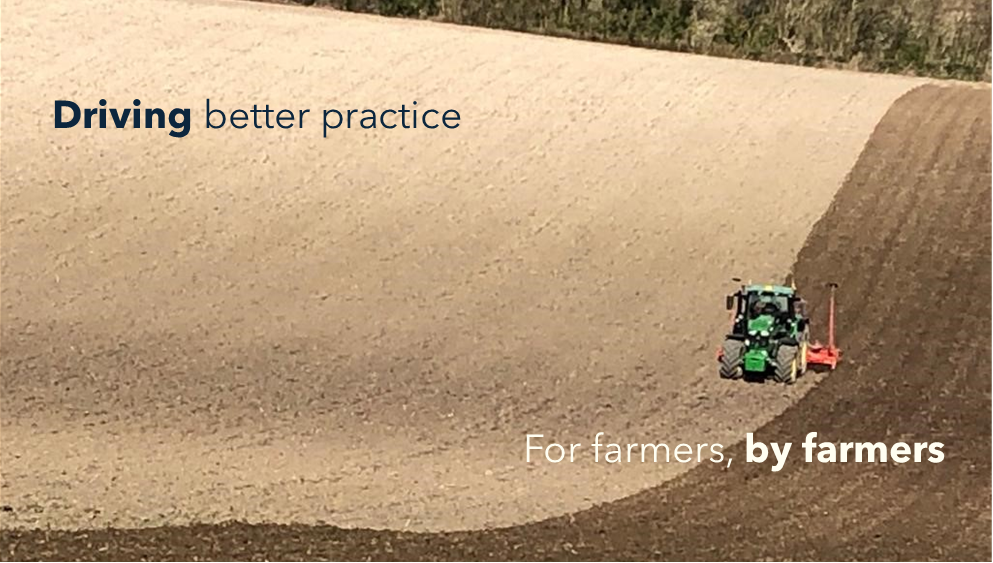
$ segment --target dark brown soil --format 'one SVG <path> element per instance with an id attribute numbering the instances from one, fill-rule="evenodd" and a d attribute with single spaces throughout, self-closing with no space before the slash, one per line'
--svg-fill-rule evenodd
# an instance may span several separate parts
<path id="1" fill-rule="evenodd" d="M 882 120 L 831 207 L 814 229 L 796 264 L 797 281 L 815 305 L 826 299 L 825 281 L 839 282 L 839 336 L 846 362 L 798 403 L 756 433 L 756 440 L 794 443 L 794 451 L 782 472 L 771 473 L 769 464 L 746 464 L 743 444 L 728 451 L 735 462 L 725 471 L 708 463 L 657 489 L 569 516 L 512 528 L 469 533 L 413 534 L 322 527 L 231 524 L 81 532 L 5 531 L 0 535 L 4 558 L 19 559 L 498 559 L 634 560 L 655 559 L 903 559 L 990 560 L 991 550 L 990 243 L 990 90 L 923 86 L 900 99 Z M 943 463 L 833 464 L 805 463 L 797 449 L 806 432 L 817 431 L 819 441 L 943 442 Z M 812 311 L 823 327 L 824 306 Z"/>

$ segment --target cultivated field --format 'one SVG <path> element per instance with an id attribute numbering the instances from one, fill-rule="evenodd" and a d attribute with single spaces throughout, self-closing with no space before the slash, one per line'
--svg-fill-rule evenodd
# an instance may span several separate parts
<path id="1" fill-rule="evenodd" d="M 939 538 L 959 557 L 989 557 L 989 511 L 989 88 L 924 86 L 922 80 L 746 63 L 274 5 L 213 1 L 3 1 L 2 42 L 2 450 L 2 525 L 14 555 L 87 557 L 86 541 L 134 557 L 388 557 L 384 542 L 404 557 L 713 557 L 756 558 L 778 553 L 932 558 Z M 793 267 L 816 303 L 828 278 L 841 282 L 842 335 L 849 363 L 830 376 L 809 375 L 790 388 L 718 380 L 713 358 L 726 322 L 722 301 L 732 275 L 779 281 Z M 598 431 L 614 442 L 733 443 L 757 428 L 767 439 L 798 440 L 809 428 L 845 440 L 945 439 L 951 454 L 939 466 L 793 466 L 780 475 L 742 464 L 725 473 L 708 462 L 667 484 L 693 464 L 525 464 L 524 434 L 587 444 Z M 192 107 L 193 128 L 186 138 L 171 138 L 165 129 L 53 129 L 53 101 L 64 98 L 93 109 L 103 97 L 110 107 Z M 458 109 L 459 129 L 320 130 L 321 110 L 409 108 L 416 99 L 419 108 Z M 204 130 L 204 99 L 214 107 L 312 109 L 303 129 Z M 468 534 L 397 535 L 395 531 L 475 531 Z M 876 533 L 892 544 L 852 547 Z M 792 545 L 797 519 L 813 529 Z M 703 544 L 731 526 L 727 545 Z M 211 526 L 231 518 L 265 526 Z M 37 527 L 71 530 L 41 540 Z M 914 533 L 919 546 L 895 539 Z"/>

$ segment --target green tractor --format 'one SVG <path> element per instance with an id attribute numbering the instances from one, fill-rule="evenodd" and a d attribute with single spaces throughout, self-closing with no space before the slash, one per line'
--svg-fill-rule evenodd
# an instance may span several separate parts
<path id="1" fill-rule="evenodd" d="M 793 384 L 806 370 L 809 363 L 828 364 L 832 369 L 837 362 L 838 352 L 833 343 L 833 288 L 831 304 L 831 341 L 828 347 L 817 343 L 811 346 L 809 334 L 809 320 L 805 313 L 805 303 L 797 294 L 790 278 L 784 285 L 743 284 L 737 292 L 727 296 L 726 307 L 731 313 L 731 329 L 718 353 L 720 377 L 727 379 L 740 379 L 749 375 L 763 380 L 770 377 L 778 383 Z"/>

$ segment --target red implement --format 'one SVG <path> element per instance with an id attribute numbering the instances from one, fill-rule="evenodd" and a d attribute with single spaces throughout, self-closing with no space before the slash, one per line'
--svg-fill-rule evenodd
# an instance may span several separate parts
<path id="1" fill-rule="evenodd" d="M 841 356 L 841 350 L 835 345 L 835 291 L 838 285 L 831 282 L 830 287 L 828 330 L 828 341 L 827 346 L 821 343 L 816 341 L 810 344 L 807 351 L 807 364 L 827 366 L 832 370 L 836 368 Z"/>

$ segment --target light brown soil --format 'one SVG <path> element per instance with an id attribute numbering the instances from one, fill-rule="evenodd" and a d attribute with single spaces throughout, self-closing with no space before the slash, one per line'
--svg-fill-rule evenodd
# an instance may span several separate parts
<path id="1" fill-rule="evenodd" d="M 726 323 L 721 301 L 731 276 L 781 280 L 890 103 L 921 81 L 736 62 L 280 6 L 214 2 L 4 1 L 2 64 L 2 464 L 3 528 L 135 527 L 232 519 L 419 530 L 473 529 L 529 522 L 613 501 L 669 480 L 689 464 L 525 464 L 524 434 L 543 433 L 554 441 L 587 443 L 601 430 L 614 442 L 732 443 L 779 414 L 818 384 L 814 375 L 789 388 L 723 382 L 716 377 L 712 355 Z M 54 130 L 53 100 L 70 99 L 90 108 L 103 96 L 111 107 L 193 107 L 194 130 L 181 140 L 161 130 Z M 455 130 L 341 130 L 321 138 L 321 108 L 396 108 L 417 99 L 419 108 L 459 109 L 463 124 Z M 313 111 L 303 130 L 203 130 L 204 102 L 228 110 L 260 104 Z"/>

